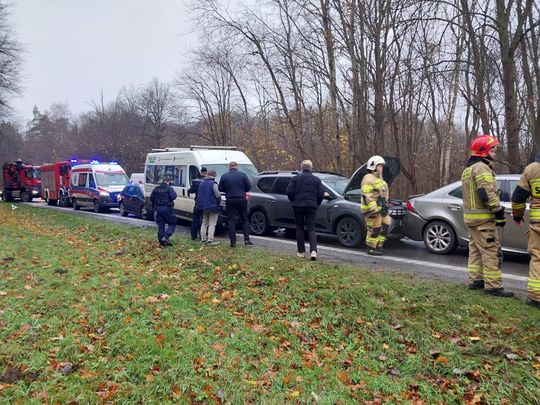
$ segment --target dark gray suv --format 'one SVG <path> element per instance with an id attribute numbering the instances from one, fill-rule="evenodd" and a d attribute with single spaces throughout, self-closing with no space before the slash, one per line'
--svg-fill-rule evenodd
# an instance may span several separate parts
<path id="1" fill-rule="evenodd" d="M 312 172 L 321 179 L 324 187 L 329 196 L 324 199 L 319 208 L 316 217 L 316 231 L 322 233 L 335 234 L 342 245 L 349 247 L 358 246 L 364 242 L 366 229 L 360 207 L 360 182 L 366 171 L 361 168 L 350 178 L 332 172 Z M 248 204 L 248 214 L 250 222 L 251 232 L 256 235 L 262 235 L 269 234 L 277 228 L 295 229 L 293 210 L 286 194 L 286 190 L 290 181 L 298 172 L 275 171 L 258 173 L 252 180 L 253 186 Z M 389 238 L 403 238 L 403 218 L 406 211 L 403 202 L 399 200 L 390 200 L 388 203 L 392 224 L 389 231 Z M 394 176 L 385 177 L 390 184 Z"/>

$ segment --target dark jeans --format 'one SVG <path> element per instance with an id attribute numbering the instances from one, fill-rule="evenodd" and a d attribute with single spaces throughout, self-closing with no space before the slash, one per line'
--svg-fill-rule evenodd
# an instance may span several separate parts
<path id="1" fill-rule="evenodd" d="M 313 208 L 293 207 L 294 214 L 296 226 L 296 230 L 297 248 L 299 253 L 305 253 L 305 236 L 304 232 L 305 226 L 307 226 L 308 234 L 309 239 L 310 251 L 317 251 L 317 241 L 315 229 L 315 218 L 317 210 Z"/>
<path id="2" fill-rule="evenodd" d="M 163 237 L 168 237 L 172 236 L 174 232 L 176 227 L 177 219 L 172 208 L 163 206 L 161 207 L 157 207 L 156 212 L 156 222 L 158 226 L 158 239 L 160 242 Z M 165 225 L 168 225 L 166 230 Z"/>
<path id="3" fill-rule="evenodd" d="M 231 245 L 236 245 L 236 216 L 239 215 L 242 222 L 242 226 L 244 237 L 244 241 L 249 241 L 249 224 L 247 214 L 247 200 L 244 198 L 230 198 L 226 200 L 226 212 L 228 225 L 228 229 L 229 237 Z"/>
<path id="4" fill-rule="evenodd" d="M 201 227 L 202 219 L 204 210 L 194 208 L 193 213 L 193 218 L 191 226 L 191 235 L 192 239 L 194 239 L 198 238 L 200 229 Z"/>

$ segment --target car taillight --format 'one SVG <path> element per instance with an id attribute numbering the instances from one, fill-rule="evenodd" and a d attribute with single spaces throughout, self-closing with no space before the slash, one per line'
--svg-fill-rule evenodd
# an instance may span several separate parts
<path id="1" fill-rule="evenodd" d="M 407 200 L 406 203 L 406 208 L 408 212 L 415 213 L 416 211 L 413 205 L 410 200 Z"/>

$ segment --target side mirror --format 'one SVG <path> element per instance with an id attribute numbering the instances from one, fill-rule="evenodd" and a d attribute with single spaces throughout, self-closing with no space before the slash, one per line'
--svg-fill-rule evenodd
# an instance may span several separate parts
<path id="1" fill-rule="evenodd" d="M 323 199 L 326 200 L 331 200 L 335 198 L 336 197 L 332 195 L 332 194 L 328 192 L 324 192 L 324 194 Z"/>

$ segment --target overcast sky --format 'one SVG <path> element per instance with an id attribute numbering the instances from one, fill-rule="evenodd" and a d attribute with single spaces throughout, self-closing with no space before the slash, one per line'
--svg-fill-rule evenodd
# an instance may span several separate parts
<path id="1" fill-rule="evenodd" d="M 26 49 L 22 75 L 23 95 L 13 101 L 17 119 L 24 123 L 31 118 L 34 103 L 42 111 L 48 109 L 52 103 L 67 103 L 72 113 L 76 114 L 88 110 L 90 101 L 98 100 L 102 88 L 106 100 L 112 100 L 123 86 L 147 84 L 155 76 L 161 81 L 172 81 L 176 73 L 182 66 L 197 36 L 191 33 L 193 25 L 188 11 L 190 0 L 12 0 L 13 6 L 11 19 L 17 37 Z"/>

